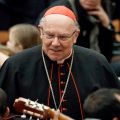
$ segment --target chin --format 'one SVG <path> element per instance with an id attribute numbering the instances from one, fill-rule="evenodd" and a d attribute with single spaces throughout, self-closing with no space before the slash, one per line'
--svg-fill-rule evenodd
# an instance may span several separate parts
<path id="1" fill-rule="evenodd" d="M 49 55 L 49 58 L 53 61 L 58 61 L 62 59 L 58 56 Z"/>
<path id="2" fill-rule="evenodd" d="M 53 61 L 59 61 L 60 59 L 56 57 L 48 57 Z"/>
<path id="3" fill-rule="evenodd" d="M 48 56 L 50 56 L 48 57 L 54 60 L 58 60 L 60 58 L 61 54 L 52 52 L 49 52 Z"/>

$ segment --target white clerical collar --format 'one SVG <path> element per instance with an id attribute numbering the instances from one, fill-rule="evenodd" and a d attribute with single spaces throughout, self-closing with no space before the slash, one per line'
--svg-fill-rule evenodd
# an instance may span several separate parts
<path id="1" fill-rule="evenodd" d="M 58 65 L 59 64 L 63 64 L 65 60 L 71 57 L 73 50 L 72 48 L 71 51 L 69 55 L 65 58 L 61 60 L 56 61 Z M 43 48 L 42 50 L 44 51 Z"/>
<path id="2" fill-rule="evenodd" d="M 63 64 L 65 60 L 69 58 L 72 54 L 72 50 L 71 48 L 71 53 L 65 58 L 61 60 L 59 60 L 58 59 L 57 64 Z"/>

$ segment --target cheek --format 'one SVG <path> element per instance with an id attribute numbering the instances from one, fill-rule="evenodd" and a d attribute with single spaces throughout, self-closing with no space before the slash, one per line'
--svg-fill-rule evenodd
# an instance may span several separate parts
<path id="1" fill-rule="evenodd" d="M 51 44 L 51 43 L 45 40 L 44 41 L 43 39 L 42 44 L 43 49 L 48 50 Z"/>
<path id="2" fill-rule="evenodd" d="M 64 43 L 63 46 L 66 50 L 68 50 L 72 48 L 74 43 L 72 42 L 74 41 L 69 41 L 68 43 Z"/>
<path id="3" fill-rule="evenodd" d="M 42 45 L 46 46 L 50 46 L 51 43 L 50 42 L 46 40 L 42 40 Z"/>

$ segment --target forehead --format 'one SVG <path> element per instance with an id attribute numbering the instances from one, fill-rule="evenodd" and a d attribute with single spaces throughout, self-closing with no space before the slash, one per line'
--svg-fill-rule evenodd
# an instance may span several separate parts
<path id="1" fill-rule="evenodd" d="M 53 14 L 51 15 L 45 16 L 43 20 L 43 27 L 54 27 L 63 28 L 61 27 L 66 28 L 70 28 L 71 26 L 71 28 L 75 26 L 75 22 L 70 18 L 64 15 L 57 14 Z"/>

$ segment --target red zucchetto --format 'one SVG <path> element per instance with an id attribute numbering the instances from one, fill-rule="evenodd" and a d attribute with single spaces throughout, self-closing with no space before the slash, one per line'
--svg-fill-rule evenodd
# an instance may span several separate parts
<path id="1" fill-rule="evenodd" d="M 45 12 L 44 16 L 45 16 L 53 14 L 59 14 L 67 16 L 73 20 L 76 21 L 76 17 L 72 10 L 71 10 L 68 8 L 64 6 L 55 6 L 50 8 Z"/>

